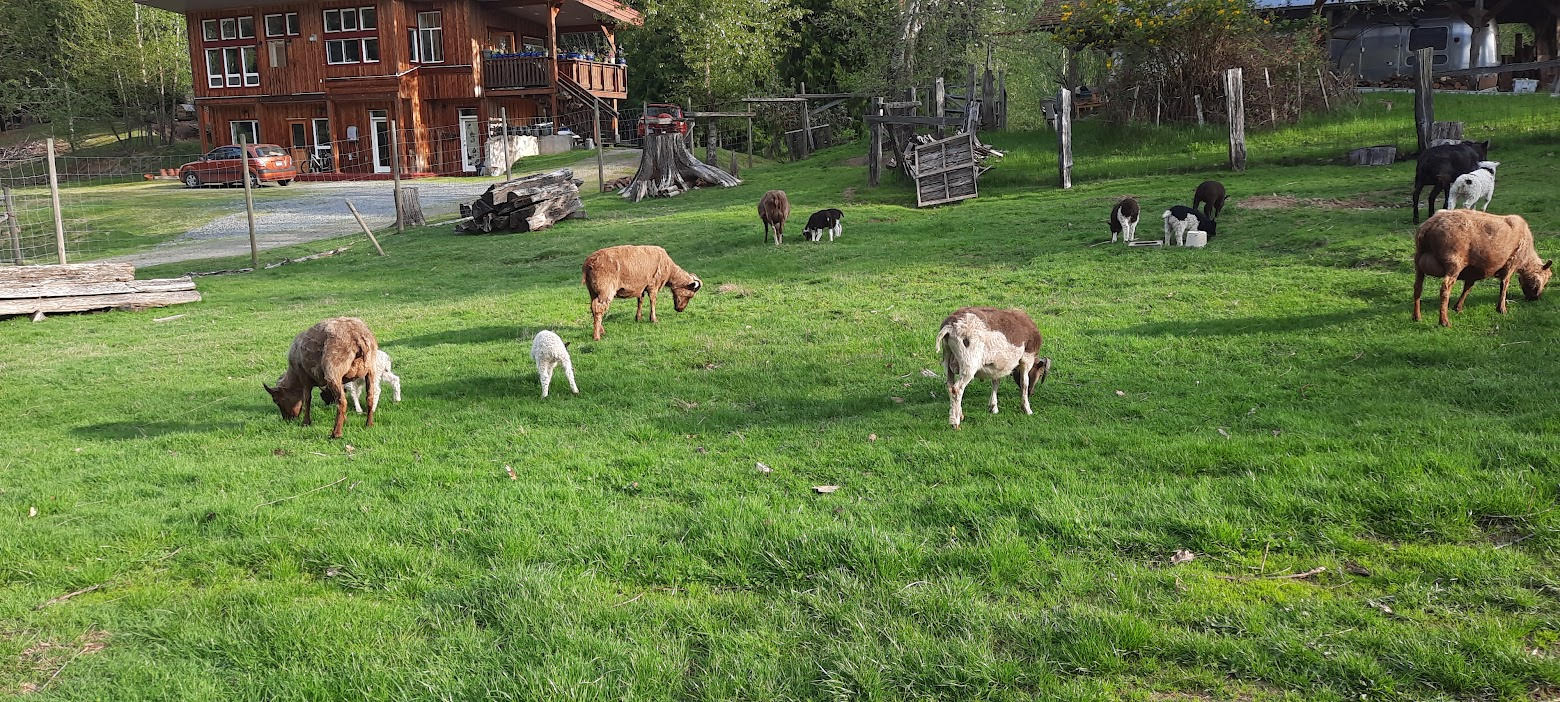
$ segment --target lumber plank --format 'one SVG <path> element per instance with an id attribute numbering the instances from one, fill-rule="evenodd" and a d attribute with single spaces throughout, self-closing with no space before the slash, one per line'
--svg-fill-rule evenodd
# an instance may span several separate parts
<path id="1" fill-rule="evenodd" d="M 195 289 L 195 282 L 187 276 L 182 278 L 80 283 L 43 283 L 32 285 L 16 285 L 0 286 L 0 300 L 140 293 L 172 292 Z"/>
<path id="2" fill-rule="evenodd" d="M 200 292 L 193 290 L 172 292 L 140 293 L 43 298 L 28 300 L 0 300 L 0 316 L 13 315 L 29 315 L 38 312 L 49 313 L 76 312 L 103 309 L 131 309 L 157 307 L 201 301 Z"/>
<path id="3" fill-rule="evenodd" d="M 0 268 L 0 286 L 16 284 L 86 282 L 130 281 L 134 279 L 134 265 L 126 263 L 90 263 L 82 264 L 19 266 Z"/>

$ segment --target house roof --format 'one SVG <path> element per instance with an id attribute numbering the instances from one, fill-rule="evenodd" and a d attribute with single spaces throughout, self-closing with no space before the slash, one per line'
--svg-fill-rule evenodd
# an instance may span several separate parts
<path id="1" fill-rule="evenodd" d="M 617 0 L 566 0 L 562 5 L 558 20 L 559 25 L 580 25 L 595 24 L 599 15 L 619 23 L 638 25 L 643 24 L 643 15 L 636 10 Z M 193 12 L 253 7 L 260 8 L 276 5 L 295 5 L 297 0 L 135 0 L 137 3 L 182 14 Z M 477 0 L 486 5 L 502 7 L 523 18 L 545 24 L 547 0 Z"/>

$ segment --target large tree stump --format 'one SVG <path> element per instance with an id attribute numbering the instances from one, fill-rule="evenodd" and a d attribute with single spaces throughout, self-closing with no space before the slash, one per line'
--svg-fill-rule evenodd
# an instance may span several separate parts
<path id="1" fill-rule="evenodd" d="M 1365 147 L 1352 150 L 1348 155 L 1349 165 L 1366 166 L 1392 165 L 1395 161 L 1397 149 L 1391 145 Z"/>
<path id="2" fill-rule="evenodd" d="M 417 187 L 401 187 L 402 196 L 399 202 L 401 220 L 406 227 L 414 227 L 425 226 L 427 222 L 420 203 L 419 193 Z"/>
<path id="3" fill-rule="evenodd" d="M 621 196 L 636 202 L 646 197 L 673 197 L 695 187 L 714 185 L 729 187 L 741 184 L 741 180 L 714 166 L 702 163 L 693 156 L 684 138 L 677 134 L 647 134 L 638 169 L 630 184 L 620 191 Z"/>

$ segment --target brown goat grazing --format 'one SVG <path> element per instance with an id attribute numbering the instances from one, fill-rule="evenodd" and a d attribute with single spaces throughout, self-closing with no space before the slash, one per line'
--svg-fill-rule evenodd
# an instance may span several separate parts
<path id="1" fill-rule="evenodd" d="M 1449 328 L 1448 307 L 1454 281 L 1461 280 L 1465 283 L 1454 308 L 1461 313 L 1470 289 L 1477 280 L 1500 277 L 1500 294 L 1497 305 L 1498 313 L 1505 314 L 1507 310 L 1507 293 L 1512 275 L 1518 275 L 1525 299 L 1538 300 L 1552 274 L 1552 261 L 1542 261 L 1536 252 L 1530 227 L 1521 216 L 1502 216 L 1474 210 L 1443 210 L 1426 220 L 1416 232 L 1414 263 L 1415 271 L 1413 321 L 1421 320 L 1420 303 L 1425 276 L 1443 276 L 1440 300 L 1440 324 Z"/>
<path id="2" fill-rule="evenodd" d="M 613 298 L 637 298 L 635 321 L 641 321 L 644 297 L 648 295 L 650 303 L 650 321 L 656 323 L 656 296 L 663 286 L 671 289 L 675 311 L 682 312 L 703 284 L 698 277 L 680 268 L 661 246 L 620 245 L 597 250 L 586 258 L 583 265 L 583 281 L 591 297 L 591 312 L 594 320 L 593 339 L 600 340 L 603 334 L 603 319 Z"/>
<path id="3" fill-rule="evenodd" d="M 770 190 L 763 195 L 758 205 L 758 210 L 764 229 L 764 242 L 768 242 L 770 233 L 772 230 L 776 246 L 781 244 L 784 224 L 789 215 L 790 205 L 786 193 L 780 190 Z"/>
<path id="4" fill-rule="evenodd" d="M 1011 375 L 1020 388 L 1023 412 L 1031 414 L 1030 396 L 1036 385 L 1043 383 L 1051 368 L 1051 359 L 1036 355 L 1044 339 L 1033 321 L 1023 310 L 982 307 L 966 307 L 956 311 L 943 321 L 936 338 L 936 348 L 942 360 L 950 399 L 949 423 L 958 430 L 964 416 L 962 405 L 965 388 L 977 377 L 992 380 L 989 408 L 993 414 L 998 412 L 997 392 L 1001 377 Z"/>
<path id="5" fill-rule="evenodd" d="M 313 388 L 319 387 L 322 401 L 337 404 L 338 412 L 331 438 L 341 438 L 347 410 L 347 397 L 342 385 L 348 381 L 365 381 L 369 393 L 366 427 L 372 427 L 379 397 L 378 369 L 375 361 L 378 349 L 376 337 L 362 320 L 350 317 L 338 317 L 324 320 L 296 336 L 288 353 L 288 368 L 274 387 L 261 383 L 286 420 L 290 420 L 302 413 L 304 425 L 311 425 L 310 407 Z"/>
<path id="6" fill-rule="evenodd" d="M 1208 180 L 1199 185 L 1194 194 L 1192 209 L 1200 209 L 1207 219 L 1216 221 L 1226 201 L 1226 191 L 1224 186 L 1220 181 Z"/>

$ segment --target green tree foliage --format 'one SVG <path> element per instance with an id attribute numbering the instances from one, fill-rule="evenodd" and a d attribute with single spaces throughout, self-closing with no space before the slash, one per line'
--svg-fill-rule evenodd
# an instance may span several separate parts
<path id="1" fill-rule="evenodd" d="M 706 106 L 774 87 L 780 78 L 776 68 L 785 49 L 797 35 L 796 26 L 804 14 L 791 0 L 651 0 L 641 9 L 645 16 L 644 26 L 628 33 L 623 45 L 632 63 L 630 92 L 651 99 L 671 99 L 697 106 Z"/>

